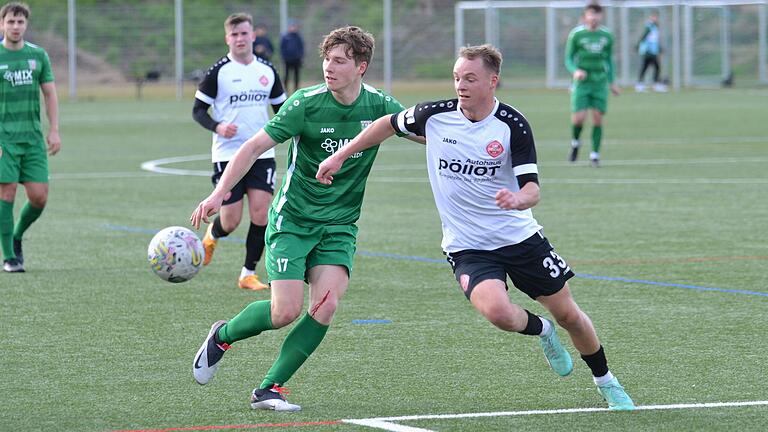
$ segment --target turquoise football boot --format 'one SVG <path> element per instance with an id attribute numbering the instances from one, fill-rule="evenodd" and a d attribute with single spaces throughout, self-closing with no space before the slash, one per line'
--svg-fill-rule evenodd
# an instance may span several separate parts
<path id="1" fill-rule="evenodd" d="M 615 377 L 604 385 L 598 386 L 598 391 L 608 403 L 610 410 L 634 410 L 635 406 L 633 401 L 627 394 L 617 379 Z"/>
<path id="2" fill-rule="evenodd" d="M 544 352 L 547 361 L 554 372 L 561 376 L 566 376 L 570 374 L 573 369 L 573 363 L 570 355 L 561 344 L 557 335 L 554 323 L 548 320 L 551 326 L 550 333 L 539 337 L 540 344 Z"/>

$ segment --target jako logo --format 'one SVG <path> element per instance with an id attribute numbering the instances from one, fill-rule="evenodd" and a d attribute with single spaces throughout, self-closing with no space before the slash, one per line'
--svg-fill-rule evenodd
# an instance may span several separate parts
<path id="1" fill-rule="evenodd" d="M 457 144 L 457 140 L 449 138 L 443 137 L 442 142 L 452 144 Z"/>
<path id="2" fill-rule="evenodd" d="M 335 129 L 332 127 L 324 127 L 320 129 L 320 133 L 322 134 L 333 133 L 335 132 Z"/>

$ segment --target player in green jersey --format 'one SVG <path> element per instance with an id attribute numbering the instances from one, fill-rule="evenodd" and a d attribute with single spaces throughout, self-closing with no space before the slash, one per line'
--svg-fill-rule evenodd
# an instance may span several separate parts
<path id="1" fill-rule="evenodd" d="M 0 135 L 0 242 L 3 258 L 3 270 L 7 272 L 24 272 L 24 259 L 22 251 L 22 236 L 33 222 L 39 218 L 46 204 L 48 195 L 48 154 L 54 155 L 60 150 L 61 140 L 59 135 L 58 102 L 50 60 L 45 50 L 24 40 L 30 13 L 29 7 L 25 3 L 10 2 L 0 9 L 4 38 L 0 47 Z M 28 201 L 20 212 L 19 218 L 14 227 L 13 208 L 18 183 L 23 183 Z M 40 118 L 40 89 L 43 94 L 49 126 L 48 136 L 44 140 Z"/>
<path id="2" fill-rule="evenodd" d="M 231 320 L 215 322 L 193 361 L 193 374 L 198 384 L 206 384 L 213 376 L 229 344 L 287 325 L 303 315 L 284 340 L 279 356 L 251 397 L 251 408 L 296 412 L 300 407 L 285 401 L 283 385 L 302 365 L 324 338 L 340 300 L 347 289 L 356 247 L 357 226 L 366 182 L 379 146 L 352 155 L 338 179 L 330 188 L 314 180 L 320 162 L 346 144 L 374 120 L 384 115 L 403 111 L 403 106 L 392 97 L 362 82 L 374 50 L 373 36 L 356 27 L 342 27 L 325 36 L 320 48 L 323 64 L 324 84 L 301 89 L 293 94 L 264 128 L 243 144 L 227 166 L 216 188 L 191 214 L 191 223 L 196 228 L 218 211 L 228 191 L 245 173 L 260 154 L 284 141 L 289 140 L 288 165 L 282 184 L 271 205 L 266 236 L 266 266 L 271 285 L 271 300 L 253 302 Z M 309 311 L 302 314 L 305 280 L 309 285 Z"/>
<path id="3" fill-rule="evenodd" d="M 618 86 L 614 82 L 614 66 L 612 58 L 613 36 L 608 29 L 600 25 L 604 11 L 599 4 L 591 3 L 585 7 L 583 15 L 584 24 L 573 29 L 570 33 L 566 44 L 565 59 L 565 66 L 572 75 L 573 81 L 571 90 L 572 130 L 571 150 L 569 160 L 573 162 L 577 161 L 581 133 L 588 109 L 592 109 L 592 151 L 589 157 L 593 166 L 599 167 L 603 117 L 607 110 L 608 88 L 615 95 L 619 94 Z"/>

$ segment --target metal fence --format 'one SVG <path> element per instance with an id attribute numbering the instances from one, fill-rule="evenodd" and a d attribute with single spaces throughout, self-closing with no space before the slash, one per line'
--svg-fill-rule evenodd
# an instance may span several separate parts
<path id="1" fill-rule="evenodd" d="M 141 95 L 141 90 L 154 85 L 154 93 L 165 91 L 168 97 L 191 95 L 202 72 L 226 52 L 223 23 L 228 14 L 241 11 L 253 14 L 255 22 L 265 24 L 277 51 L 280 30 L 289 18 L 298 21 L 306 48 L 302 80 L 306 84 L 321 81 L 321 62 L 316 49 L 325 34 L 341 25 L 359 25 L 374 34 L 378 47 L 366 79 L 386 86 L 388 74 L 395 83 L 419 83 L 432 80 L 449 81 L 457 43 L 495 42 L 505 55 L 503 78 L 508 85 L 544 86 L 567 82 L 567 74 L 562 66 L 563 46 L 569 30 L 578 23 L 583 1 L 494 1 L 460 2 L 453 0 L 254 0 L 248 1 L 172 0 L 109 1 L 97 0 L 28 0 L 32 11 L 27 39 L 44 47 L 51 55 L 59 87 L 73 98 Z M 684 86 L 717 80 L 733 72 L 738 82 L 765 82 L 765 1 L 752 1 L 753 4 L 723 6 L 723 2 L 705 0 L 684 2 L 691 7 L 676 16 L 670 3 L 683 4 L 682 0 L 654 1 L 607 1 L 606 22 L 616 34 L 618 74 L 624 85 L 634 82 L 639 60 L 633 49 L 649 10 L 660 11 L 663 43 L 667 49 L 663 65 L 666 76 L 682 75 Z M 674 16 L 680 21 L 683 37 L 679 43 L 673 40 Z M 387 27 L 391 42 L 391 55 L 384 56 Z M 273 59 L 278 71 L 283 72 L 279 52 Z M 391 21 L 385 18 L 389 6 Z M 678 44 L 677 62 L 673 55 Z M 461 10 L 458 5 L 472 6 Z"/>

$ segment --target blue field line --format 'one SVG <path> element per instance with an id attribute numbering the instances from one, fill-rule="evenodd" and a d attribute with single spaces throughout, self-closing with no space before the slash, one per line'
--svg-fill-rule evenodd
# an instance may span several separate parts
<path id="1" fill-rule="evenodd" d="M 580 273 L 575 276 L 588 279 L 611 281 L 616 281 L 649 285 L 662 286 L 696 290 L 740 294 L 761 296 L 768 297 L 768 292 L 761 292 L 745 290 L 732 289 L 712 287 L 707 287 L 695 285 L 661 282 L 639 279 L 633 279 L 629 278 L 604 276 Z"/>
<path id="2" fill-rule="evenodd" d="M 768 297 L 768 292 L 763 292 L 713 287 L 709 287 L 694 285 L 652 281 L 648 280 L 577 273 L 577 277 L 588 279 L 621 282 L 646 285 L 658 286 L 705 291 Z M 447 264 L 446 259 L 438 259 L 425 257 L 379 252 L 375 252 L 358 250 L 357 254 L 362 256 L 371 257 L 379 257 L 399 260 L 443 264 Z M 153 235 L 159 231 L 150 229 L 131 227 L 119 225 L 104 224 L 103 227 L 110 230 L 123 231 L 137 233 L 143 233 Z M 245 243 L 245 239 L 230 237 L 219 239 L 238 243 Z"/>
<path id="3" fill-rule="evenodd" d="M 392 323 L 392 320 L 386 319 L 354 319 L 351 323 L 358 324 L 387 324 Z"/>

